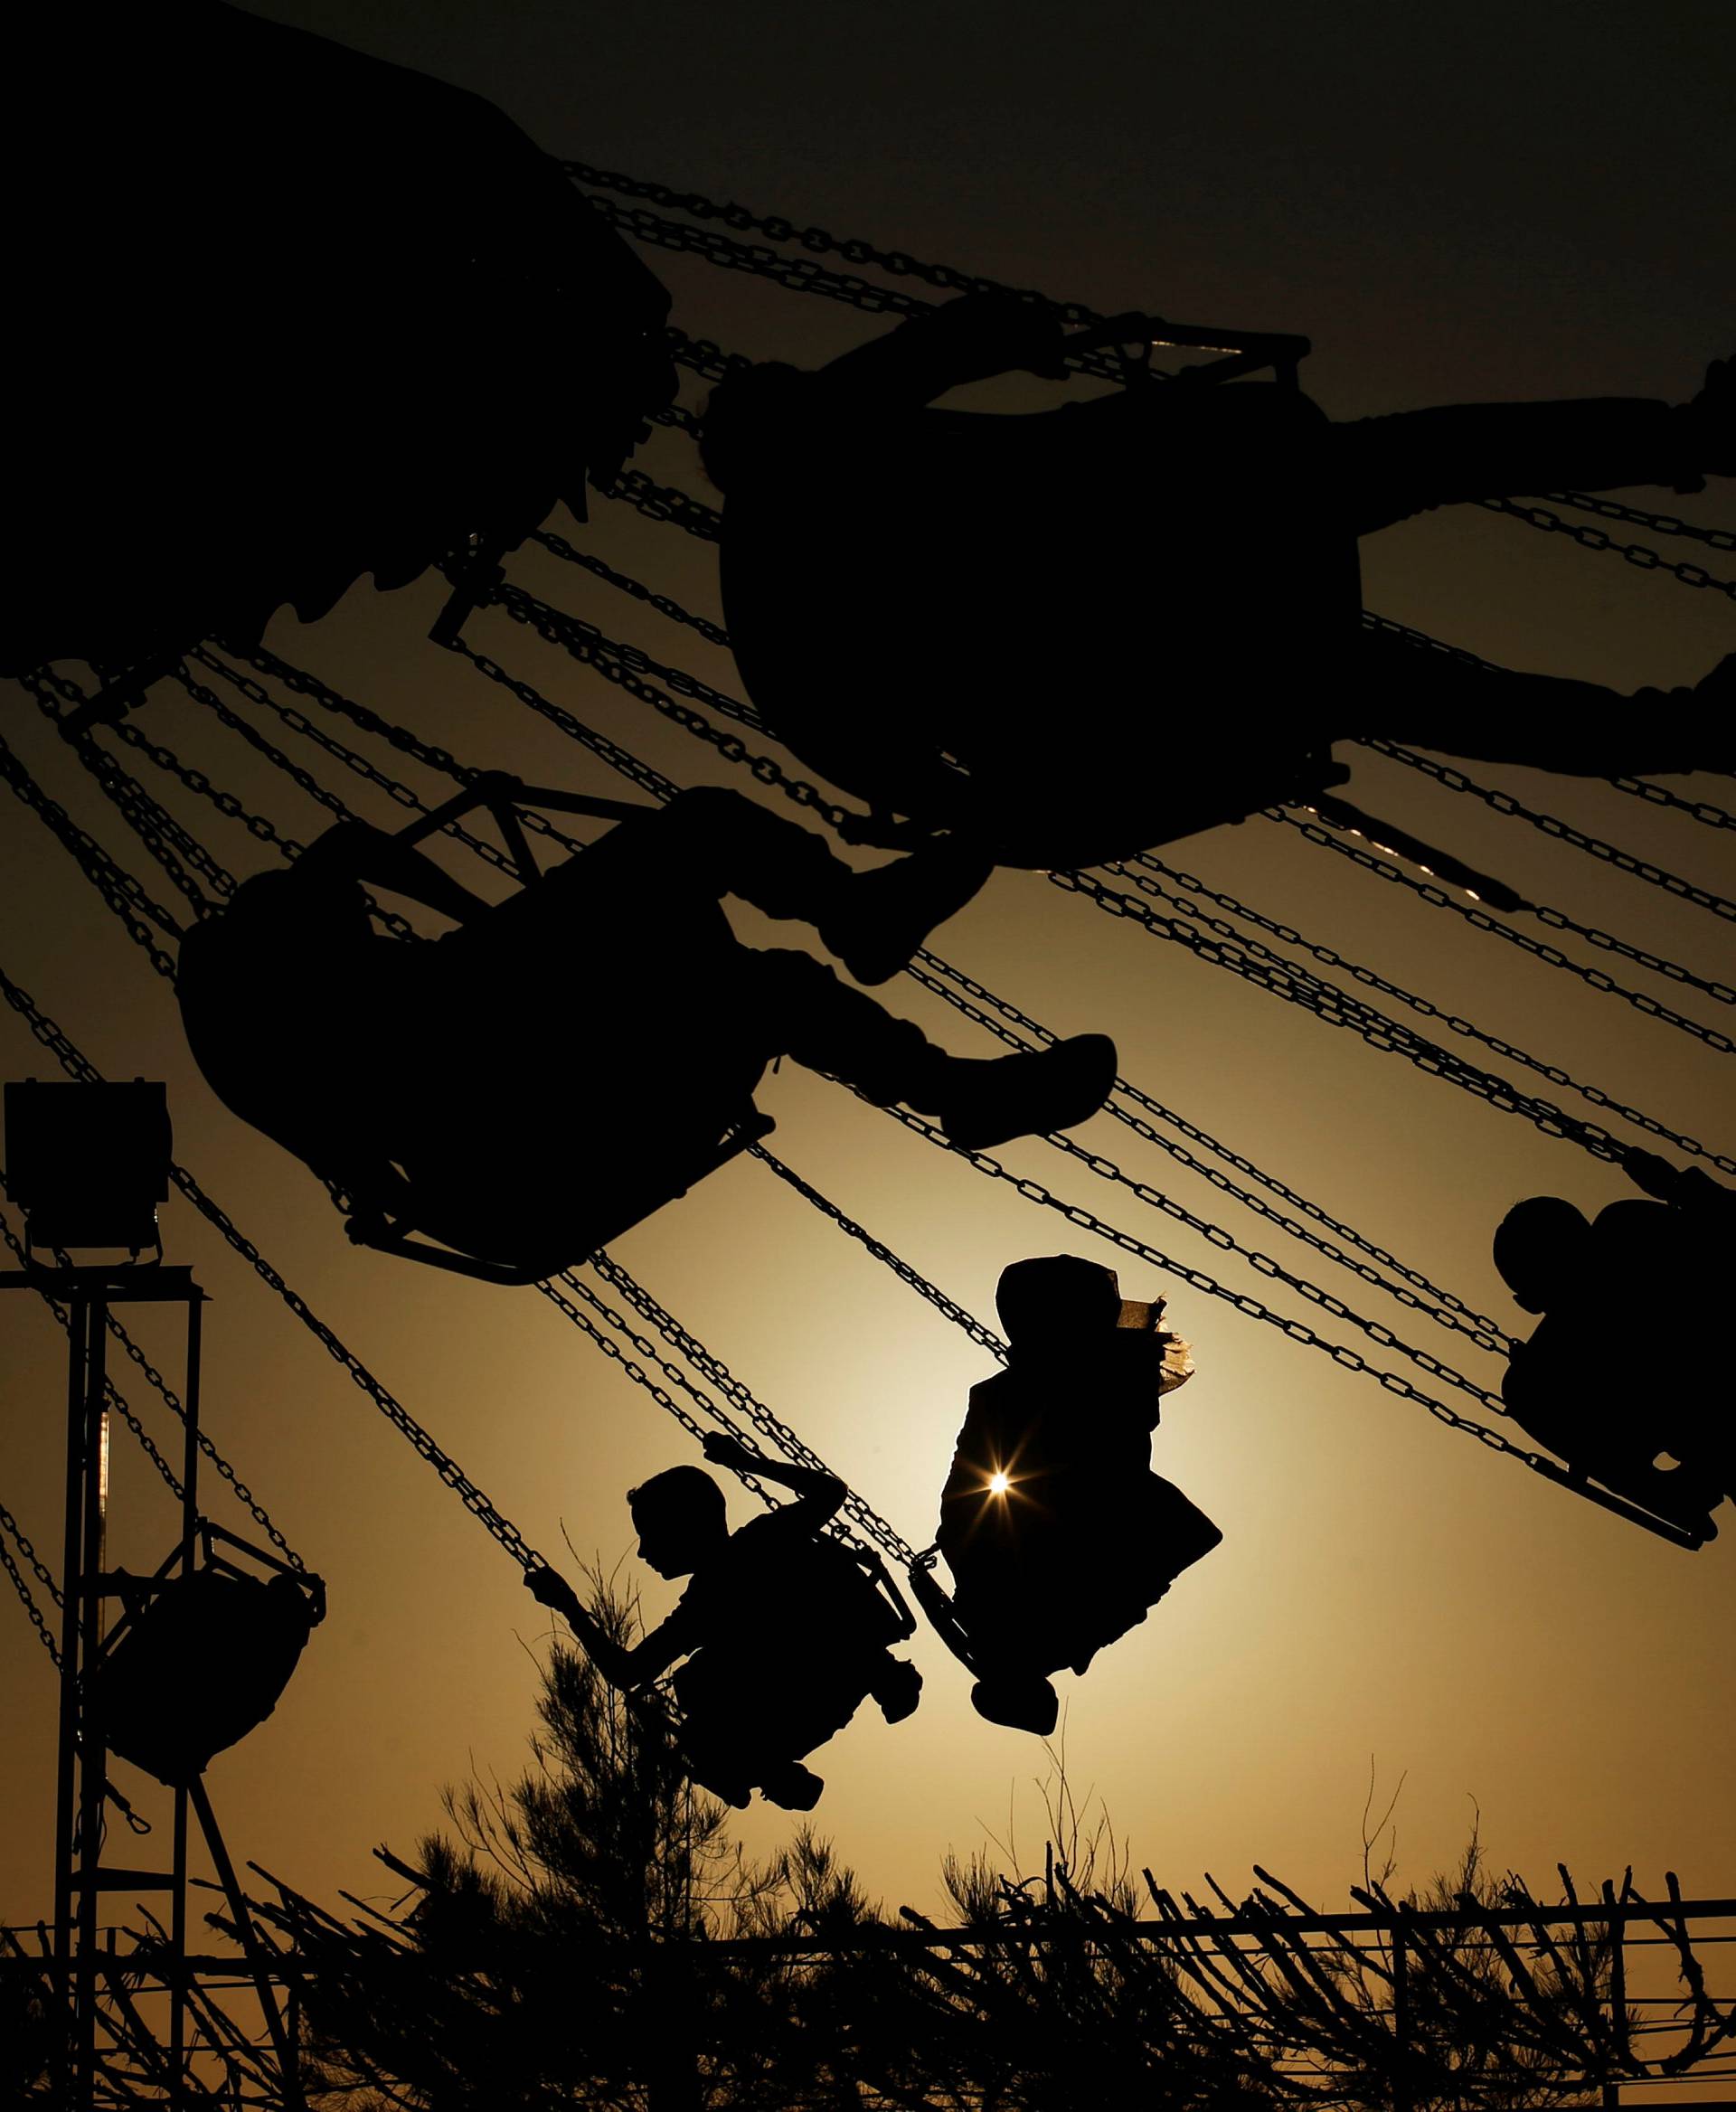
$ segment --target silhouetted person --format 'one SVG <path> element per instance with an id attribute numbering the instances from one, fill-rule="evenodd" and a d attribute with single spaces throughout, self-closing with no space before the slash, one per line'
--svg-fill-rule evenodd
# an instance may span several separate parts
<path id="1" fill-rule="evenodd" d="M 628 1493 L 642 1559 L 664 1578 L 692 1577 L 675 1611 L 627 1650 L 605 1636 L 564 1579 L 547 1568 L 528 1571 L 525 1582 L 538 1600 L 564 1613 L 604 1676 L 624 1690 L 643 1686 L 684 1657 L 672 1683 L 682 1711 L 681 1741 L 695 1780 L 733 1806 L 745 1806 L 755 1786 L 768 1800 L 793 1809 L 812 1809 L 824 1785 L 800 1760 L 849 1721 L 864 1697 L 873 1696 L 889 1722 L 900 1721 L 916 1708 L 922 1680 L 913 1664 L 892 1656 L 887 1645 L 908 1631 L 846 1549 L 823 1533 L 845 1496 L 844 1485 L 828 1474 L 771 1461 L 719 1432 L 703 1438 L 704 1456 L 715 1464 L 787 1486 L 797 1499 L 730 1532 L 722 1492 L 709 1476 L 691 1466 L 670 1468 Z"/>
<path id="2" fill-rule="evenodd" d="M 256 876 L 184 941 L 177 994 L 193 1056 L 220 1099 L 332 1183 L 371 1203 L 408 1181 L 420 1229 L 472 1255 L 510 1260 L 557 1250 L 560 1267 L 587 1251 L 586 1224 L 630 1222 L 672 1193 L 744 1111 L 767 1065 L 781 1055 L 838 1076 L 882 1105 L 899 1099 L 938 1117 L 953 1142 L 973 1148 L 1082 1121 L 1102 1103 L 1115 1075 L 1114 1044 L 1099 1035 L 988 1061 L 954 1058 L 805 953 L 739 945 L 719 903 L 730 892 L 777 918 L 803 918 L 862 981 L 884 981 L 977 886 L 987 868 L 944 844 L 859 875 L 810 833 L 731 791 L 703 787 L 619 823 L 585 851 L 495 907 L 483 903 L 417 849 L 360 823 L 329 830 L 290 869 Z M 434 943 L 412 944 L 375 934 L 363 883 L 410 896 L 458 926 Z"/>
<path id="3" fill-rule="evenodd" d="M 1065 1665 L 1082 1674 L 1097 1651 L 1142 1620 L 1180 1572 L 1220 1543 L 1220 1530 L 1149 1465 L 1161 1395 L 1192 1372 L 1185 1344 L 1158 1327 L 1164 1305 L 1123 1302 L 1115 1272 L 1079 1257 L 1057 1256 L 1015 1263 L 1002 1273 L 995 1300 L 1011 1351 L 1006 1369 L 974 1387 L 942 1498 L 938 1543 L 956 1580 L 954 1605 L 979 1674 L 972 1702 L 989 1720 L 1047 1734 L 1055 1722 L 1058 1701 L 1046 1675 Z"/>
<path id="4" fill-rule="evenodd" d="M 490 549 L 516 542 L 562 497 L 582 510 L 585 478 L 608 479 L 675 386 L 663 336 L 669 298 L 654 275 L 516 126 L 477 96 L 211 0 L 161 0 L 138 7 L 61 0 L 24 9 L 8 23 L 7 272 L 18 315 L 9 347 L 17 413 L 9 422 L 0 674 L 62 655 L 125 664 L 207 635 L 254 636 L 282 601 L 313 621 L 362 574 L 395 588 L 472 536 Z"/>
<path id="5" fill-rule="evenodd" d="M 1333 424 L 1309 399 L 1277 382 L 1155 380 L 1034 415 L 986 415 L 929 407 L 948 389 L 999 372 L 1061 371 L 1061 326 L 1034 306 L 1002 297 L 965 297 L 811 372 L 762 365 L 717 387 L 705 420 L 704 461 L 726 497 L 721 578 L 733 647 L 749 693 L 780 740 L 891 820 L 974 831 L 1002 863 L 1067 868 L 1125 855 L 1343 781 L 1332 743 L 1377 734 L 1457 753 L 1582 773 L 1732 767 L 1736 655 L 1693 691 L 1643 691 L 1628 701 L 1594 684 L 1473 665 L 1361 627 L 1357 539 L 1425 509 L 1490 495 L 1655 483 L 1697 490 L 1704 473 L 1736 474 L 1736 372 L 1720 362 L 1691 405 L 1622 400 L 1465 406 Z"/>
<path id="6" fill-rule="evenodd" d="M 1716 1532 L 1709 1514 L 1724 1495 L 1736 1494 L 1736 1416 L 1730 1390 L 1726 1308 L 1736 1217 L 1736 1197 L 1696 1169 L 1677 1169 L 1655 1155 L 1635 1152 L 1626 1161 L 1628 1173 L 1660 1201 L 1620 1200 L 1591 1220 L 1561 1197 L 1530 1197 L 1510 1211 L 1494 1237 L 1495 1264 L 1523 1310 L 1543 1315 L 1529 1339 L 1514 1347 L 1502 1388 L 1514 1420 L 1572 1469 L 1707 1538 Z M 1646 1328 L 1646 1353 L 1636 1359 L 1631 1339 L 1636 1325 Z"/>

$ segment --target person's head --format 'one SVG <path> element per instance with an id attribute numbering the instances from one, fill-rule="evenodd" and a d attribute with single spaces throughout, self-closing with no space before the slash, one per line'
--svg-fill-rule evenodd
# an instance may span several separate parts
<path id="1" fill-rule="evenodd" d="M 1522 1309 L 1533 1313 L 1544 1313 L 1582 1268 L 1590 1235 L 1590 1224 L 1577 1206 L 1560 1197 L 1540 1196 L 1525 1199 L 1510 1210 L 1495 1233 L 1493 1250 L 1495 1266 Z"/>
<path id="2" fill-rule="evenodd" d="M 710 481 L 724 494 L 743 465 L 773 469 L 791 442 L 798 441 L 805 429 L 802 409 L 815 377 L 790 364 L 769 362 L 731 374 L 712 390 L 703 412 L 699 441 L 702 464 Z"/>
<path id="3" fill-rule="evenodd" d="M 1063 1343 L 1085 1334 L 1113 1330 L 1120 1316 L 1121 1302 L 1117 1275 L 1109 1268 L 1080 1257 L 1064 1255 L 1023 1260 L 1004 1269 L 996 1288 L 996 1309 L 1010 1344 L 1015 1351 Z"/>
<path id="4" fill-rule="evenodd" d="M 660 1575 L 669 1579 L 689 1574 L 728 1539 L 727 1511 L 722 1491 L 711 1476 L 693 1466 L 679 1466 L 657 1474 L 628 1493 L 627 1501 L 639 1538 L 639 1557 Z"/>

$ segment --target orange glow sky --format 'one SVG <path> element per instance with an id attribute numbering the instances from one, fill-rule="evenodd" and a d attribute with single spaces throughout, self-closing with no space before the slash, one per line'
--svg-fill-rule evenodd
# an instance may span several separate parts
<path id="1" fill-rule="evenodd" d="M 611 23 L 556 5 L 307 5 L 268 11 L 488 94 L 548 147 L 1092 303 L 1309 333 L 1305 386 L 1337 418 L 1467 399 L 1693 392 L 1707 358 L 1731 349 L 1728 8 L 1392 9 L 927 6 L 625 10 Z M 1477 1810 L 1492 1858 L 1548 1889 L 1555 1863 L 1705 1895 L 1736 1891 L 1736 1814 L 1729 1791 L 1736 1532 L 1689 1557 L 1565 1494 L 1270 1330 L 1124 1259 L 1127 1296 L 1168 1295 L 1199 1373 L 1165 1408 L 1155 1463 L 1223 1526 L 1225 1543 L 1081 1682 L 1062 1674 L 1067 1770 L 1164 1883 L 1247 1886 L 1255 1860 L 1332 1900 L 1359 1874 L 1371 1763 L 1382 1806 L 1398 1782 L 1401 1875 L 1419 1881 L 1455 1855 Z M 332 1590 L 332 1613 L 274 1720 L 208 1777 L 232 1849 L 317 1895 L 375 1890 L 374 1842 L 405 1852 L 439 1818 L 441 1785 L 519 1769 L 550 1627 L 504 1556 L 202 1222 L 171 1204 L 164 1235 L 208 1287 L 206 1424 Z M 312 1177 L 218 1108 L 184 1055 L 172 997 L 38 825 L 10 801 L 0 822 L 0 959 L 108 1074 L 167 1079 L 180 1157 L 539 1549 L 621 1565 L 656 1617 L 675 1591 L 636 1568 L 622 1491 L 691 1452 L 684 1435 L 533 1294 L 476 1287 L 352 1251 Z M 1624 1190 L 1609 1169 L 1023 873 L 1005 873 L 939 938 L 939 950 L 1060 1032 L 1112 1032 L 1125 1075 L 1481 1308 L 1517 1324 L 1486 1254 L 1491 1228 L 1519 1195 L 1559 1191 L 1593 1209 Z M 981 1354 L 761 1169 L 743 1161 L 618 1244 L 618 1259 L 920 1546 Z M 1176 846 L 1171 860 L 1720 1150 L 1733 1146 L 1730 1062 L 1257 820 Z M 1736 642 L 1732 606 L 1467 508 L 1363 544 L 1367 605 L 1502 661 L 1632 686 L 1694 681 Z M 922 1635 L 923 1707 L 896 1730 L 870 1711 L 816 1761 L 829 1784 L 816 1817 L 874 1895 L 935 1909 L 943 1853 L 1042 1842 L 1042 1747 L 972 1714 L 964 1673 Z M 998 1268 L 1028 1253 L 1114 1253 L 789 1065 L 761 1089 L 783 1156 L 971 1310 L 989 1317 Z M 424 636 L 441 598 L 427 581 L 387 598 L 360 587 L 319 627 L 275 626 L 276 650 L 473 760 L 606 793 L 618 784 Z M 1350 796 L 1590 922 L 1730 980 L 1728 927 L 1359 750 Z M 0 1594 L 0 1920 L 47 1909 L 55 1696 L 45 1657 Z M 48 1318 L 18 1296 L 0 1302 L 0 1494 L 52 1560 L 58 1539 L 62 1365 Z M 760 356 L 823 359 L 879 327 L 872 318 L 653 254 L 684 327 Z M 1473 765 L 1521 797 L 1731 896 L 1736 839 L 1599 786 Z M 726 765 L 495 615 L 471 626 L 473 642 L 683 781 L 731 781 Z M 1081 1139 L 1444 1355 L 1453 1349 L 1099 1117 Z M 512 574 L 608 630 L 735 689 L 724 657 L 547 555 L 520 555 Z M 306 840 L 319 817 L 168 686 L 141 722 Z M 1254 1270 L 1030 1142 L 999 1155 L 1182 1259 L 1265 1296 Z M 625 570 L 716 614 L 711 551 L 599 501 L 589 542 Z M 21 691 L 7 689 L 5 736 L 94 834 L 129 847 Z M 118 1434 L 112 1555 L 144 1567 L 167 1548 L 172 1513 Z M 1631 1309 L 1611 1287 L 1609 1383 L 1647 1411 L 1672 1315 Z M 600 930 L 548 969 L 583 977 L 599 1021 L 655 965 L 608 966 Z M 1164 771 L 1163 587 L 1153 580 L 1150 772 Z M 964 1053 L 991 1051 L 913 985 L 883 994 Z M 641 459 L 655 476 L 702 489 L 686 443 L 662 434 Z M 1697 500 L 1641 492 L 1636 503 L 1731 523 L 1730 482 Z M 47 1074 L 20 1023 L 3 1014 L 0 1075 Z M 297 755 L 375 820 L 393 810 L 313 754 Z M 752 1850 L 785 1838 L 787 1816 L 757 1804 L 739 1830 Z M 212 843 L 243 873 L 265 854 L 231 828 Z M 1680 1007 L 1728 1029 L 1726 1009 L 1688 995 Z"/>

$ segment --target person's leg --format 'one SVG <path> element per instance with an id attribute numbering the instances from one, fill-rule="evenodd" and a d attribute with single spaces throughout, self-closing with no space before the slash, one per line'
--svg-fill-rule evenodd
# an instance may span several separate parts
<path id="1" fill-rule="evenodd" d="M 1664 485 L 1682 492 L 1700 489 L 1704 473 L 1729 474 L 1732 464 L 1731 362 L 1712 368 L 1705 389 L 1689 404 L 1677 406 L 1644 399 L 1599 399 L 1440 407 L 1334 425 L 1328 453 L 1353 533 L 1361 535 L 1439 505 L 1569 487 L 1596 491 L 1637 485 Z"/>
<path id="2" fill-rule="evenodd" d="M 988 861 L 946 839 L 879 869 L 862 874 L 835 856 L 819 835 L 730 788 L 704 787 L 680 792 L 657 820 L 657 853 L 695 885 L 715 895 L 732 894 L 772 917 L 809 922 L 859 980 L 882 982 L 905 964 L 933 927 L 970 900 L 993 871 Z"/>
<path id="3" fill-rule="evenodd" d="M 986 1061 L 956 1058 L 929 1041 L 920 1029 L 842 982 L 812 957 L 790 951 L 743 949 L 741 1002 L 756 1006 L 774 1048 L 807 1068 L 835 1075 L 879 1105 L 900 1101 L 939 1117 L 950 1140 L 967 1149 L 988 1148 L 1022 1134 L 1042 1134 L 1083 1121 L 1101 1105 L 1114 1080 L 1117 1054 L 1107 1036 L 1080 1035 L 1045 1049 Z"/>
<path id="4" fill-rule="evenodd" d="M 1357 735 L 1373 735 L 1467 759 L 1514 762 L 1561 773 L 1597 776 L 1736 768 L 1736 732 L 1730 708 L 1736 700 L 1736 655 L 1731 655 L 1694 688 L 1642 689 L 1629 698 L 1594 683 L 1517 671 L 1412 643 L 1392 631 L 1364 630 L 1356 642 L 1349 704 Z"/>

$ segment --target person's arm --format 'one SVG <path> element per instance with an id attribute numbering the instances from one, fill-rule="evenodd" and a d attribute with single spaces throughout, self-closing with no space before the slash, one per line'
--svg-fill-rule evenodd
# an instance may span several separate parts
<path id="1" fill-rule="evenodd" d="M 732 1472 L 770 1481 L 792 1490 L 797 1501 L 784 1507 L 778 1515 L 797 1520 L 816 1533 L 837 1513 L 846 1493 L 844 1483 L 824 1470 L 788 1466 L 759 1453 L 730 1436 L 713 1431 L 702 1439 L 702 1448 L 708 1460 Z"/>
<path id="2" fill-rule="evenodd" d="M 326 831 L 302 854 L 293 872 L 310 880 L 333 879 L 374 885 L 408 897 L 461 924 L 486 911 L 489 905 L 453 879 L 421 851 L 364 822 L 346 821 Z"/>
<path id="3" fill-rule="evenodd" d="M 697 1645 L 686 1635 L 680 1608 L 630 1647 L 622 1647 L 604 1629 L 563 1577 L 544 1564 L 526 1570 L 524 1583 L 540 1603 L 561 1614 L 600 1673 L 615 1687 L 627 1691 L 652 1681 L 673 1662 Z"/>
<path id="4" fill-rule="evenodd" d="M 827 393 L 835 399 L 855 400 L 869 408 L 918 408 L 954 387 L 1020 369 L 1053 378 L 1064 374 L 1061 325 L 1049 309 L 1008 295 L 968 295 L 905 321 L 892 332 L 833 360 L 819 372 Z"/>

